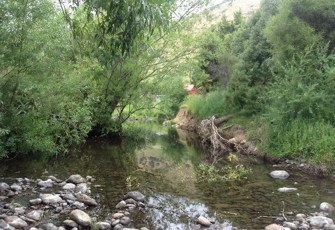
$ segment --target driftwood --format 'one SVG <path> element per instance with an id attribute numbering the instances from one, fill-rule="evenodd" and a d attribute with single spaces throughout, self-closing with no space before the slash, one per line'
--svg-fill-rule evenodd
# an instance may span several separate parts
<path id="1" fill-rule="evenodd" d="M 220 133 L 218 126 L 229 120 L 233 116 L 231 115 L 219 118 L 215 118 L 214 116 L 209 119 L 202 120 L 199 129 L 199 133 L 202 138 L 202 144 L 206 146 L 210 146 L 211 152 L 211 156 L 213 160 L 213 164 L 217 162 L 221 157 L 230 152 L 237 152 L 245 154 L 247 153 L 249 154 L 255 151 L 255 148 L 254 148 L 245 142 L 237 142 L 234 138 L 230 139 L 224 137 L 222 133 Z"/>

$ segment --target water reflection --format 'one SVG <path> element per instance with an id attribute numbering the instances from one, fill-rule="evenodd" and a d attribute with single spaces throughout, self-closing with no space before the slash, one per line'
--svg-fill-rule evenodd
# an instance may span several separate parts
<path id="1" fill-rule="evenodd" d="M 0 177 L 13 177 L 44 178 L 48 175 L 54 175 L 64 180 L 71 174 L 91 175 L 96 178 L 95 185 L 101 185 L 92 189 L 93 194 L 101 204 L 98 215 L 102 221 L 107 212 L 113 212 L 116 205 L 127 191 L 137 189 L 149 197 L 149 202 L 158 207 L 149 211 L 149 219 L 152 218 L 153 229 L 185 229 L 196 220 L 199 214 L 211 217 L 215 216 L 222 223 L 226 220 L 230 220 L 235 228 L 260 229 L 273 221 L 272 217 L 277 216 L 283 209 L 282 200 L 285 204 L 285 210 L 294 214 L 299 212 L 306 213 L 318 211 L 318 207 L 321 202 L 328 202 L 335 205 L 335 184 L 330 180 L 308 176 L 298 172 L 290 171 L 291 177 L 286 180 L 275 180 L 269 177 L 268 173 L 275 169 L 270 165 L 266 165 L 251 159 L 244 159 L 242 163 L 249 164 L 254 173 L 241 182 L 224 182 L 208 183 L 208 181 L 199 181 L 196 169 L 206 154 L 202 149 L 187 143 L 193 143 L 197 140 L 185 132 L 161 127 L 155 130 L 160 133 L 150 142 L 137 142 L 125 141 L 116 143 L 92 140 L 87 142 L 83 147 L 65 156 L 61 156 L 51 159 L 39 159 L 28 156 L 24 158 L 0 163 Z M 295 187 L 299 190 L 294 193 L 280 193 L 276 190 L 281 187 Z M 135 228 L 139 223 L 144 222 L 139 218 L 134 221 Z M 128 178 L 133 178 L 132 186 L 127 186 Z"/>

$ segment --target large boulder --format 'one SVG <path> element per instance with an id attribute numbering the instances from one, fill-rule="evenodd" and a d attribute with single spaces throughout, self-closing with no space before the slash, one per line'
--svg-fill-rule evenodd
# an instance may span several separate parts
<path id="1" fill-rule="evenodd" d="M 274 170 L 276 171 L 272 171 L 270 174 L 271 177 L 277 179 L 286 179 L 290 176 L 288 172 L 284 170 Z"/>
<path id="2" fill-rule="evenodd" d="M 78 224 L 85 227 L 88 227 L 92 225 L 92 220 L 90 216 L 86 213 L 85 212 L 78 209 L 76 209 L 71 212 L 69 216 L 73 220 Z"/>

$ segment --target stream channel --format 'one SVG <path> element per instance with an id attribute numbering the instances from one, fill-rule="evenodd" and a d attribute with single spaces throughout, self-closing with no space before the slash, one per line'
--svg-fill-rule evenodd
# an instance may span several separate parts
<path id="1" fill-rule="evenodd" d="M 95 213 L 99 221 L 115 210 L 115 206 L 129 190 L 138 190 L 145 194 L 148 203 L 158 207 L 149 209 L 148 213 L 138 213 L 133 218 L 133 227 L 146 226 L 150 229 L 190 229 L 200 215 L 210 218 L 214 218 L 221 223 L 226 223 L 226 229 L 263 229 L 267 225 L 273 223 L 284 208 L 286 216 L 302 213 L 306 214 L 319 211 L 320 202 L 328 202 L 335 205 L 335 185 L 332 180 L 314 177 L 297 171 L 286 170 L 292 175 L 286 180 L 272 179 L 268 174 L 273 170 L 282 169 L 245 156 L 239 156 L 240 161 L 245 165 L 251 167 L 252 172 L 247 178 L 240 181 L 228 182 L 223 181 L 211 183 L 207 180 L 200 180 L 197 170 L 200 163 L 208 160 L 208 152 L 199 145 L 192 143 L 192 135 L 181 130 L 160 126 L 155 126 L 156 137 L 145 143 L 137 143 L 133 141 L 112 142 L 94 140 L 88 141 L 78 149 L 66 155 L 50 159 L 37 159 L 30 157 L 2 162 L 0 166 L 0 180 L 9 180 L 20 177 L 33 179 L 42 178 L 48 175 L 54 175 L 63 180 L 74 174 L 89 175 L 97 178 L 92 187 L 92 194 L 100 204 Z M 296 187 L 297 191 L 289 193 L 281 193 L 276 190 L 281 187 Z"/>

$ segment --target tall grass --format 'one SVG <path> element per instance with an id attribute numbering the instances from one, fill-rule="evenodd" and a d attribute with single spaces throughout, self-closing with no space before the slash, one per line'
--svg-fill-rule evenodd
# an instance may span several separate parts
<path id="1" fill-rule="evenodd" d="M 217 115 L 218 116 L 223 115 L 227 112 L 226 111 L 224 100 L 224 91 L 214 91 L 204 95 L 191 95 L 187 96 L 185 101 L 184 103 L 190 111 L 198 116 L 199 118 L 204 119 L 209 117 L 213 115 Z"/>
<path id="2" fill-rule="evenodd" d="M 273 124 L 269 126 L 266 144 L 263 146 L 265 150 L 276 155 L 284 157 L 302 158 L 310 160 L 316 163 L 325 163 L 329 162 L 335 158 L 335 128 L 328 123 L 321 121 L 311 121 L 303 119 L 297 119 L 285 124 Z"/>

